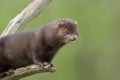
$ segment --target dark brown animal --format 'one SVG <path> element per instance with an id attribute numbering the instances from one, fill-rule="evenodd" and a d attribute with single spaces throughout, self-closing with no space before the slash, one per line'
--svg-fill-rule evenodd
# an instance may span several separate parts
<path id="1" fill-rule="evenodd" d="M 59 49 L 63 46 L 69 42 L 73 41 L 77 39 L 79 35 L 78 30 L 77 24 L 74 20 L 68 19 L 60 19 L 46 25 L 42 26 L 42 27 L 35 30 L 34 30 L 27 32 L 22 32 L 13 34 L 0 38 L 0 74 L 2 74 L 2 76 L 8 73 L 13 69 L 14 69 L 27 66 L 27 65 L 34 64 L 40 65 L 42 67 L 47 64 L 50 64 L 53 58 Z"/>

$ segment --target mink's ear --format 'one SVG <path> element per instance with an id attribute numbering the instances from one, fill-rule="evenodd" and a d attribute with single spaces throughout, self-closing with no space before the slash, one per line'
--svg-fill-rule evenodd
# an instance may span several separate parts
<path id="1" fill-rule="evenodd" d="M 58 22 L 56 26 L 58 28 L 59 27 L 63 27 L 64 25 L 64 23 L 62 22 Z"/>

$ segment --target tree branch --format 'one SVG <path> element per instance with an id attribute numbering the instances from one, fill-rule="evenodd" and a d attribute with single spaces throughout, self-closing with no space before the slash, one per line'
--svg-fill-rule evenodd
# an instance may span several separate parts
<path id="1" fill-rule="evenodd" d="M 54 67 L 50 67 L 52 66 L 50 65 L 45 66 L 45 68 L 40 68 L 40 66 L 36 65 L 32 65 L 34 66 L 29 66 L 17 69 L 14 71 L 14 74 L 12 74 L 1 79 L 0 80 L 18 80 L 24 77 L 26 77 L 37 73 L 50 72 L 54 72 L 55 70 L 55 68 Z"/>
<path id="2" fill-rule="evenodd" d="M 1 36 L 2 38 L 2 36 L 6 36 L 6 35 L 14 33 L 18 31 L 20 31 L 24 28 L 27 23 L 28 23 L 42 11 L 51 1 L 52 0 L 32 0 L 34 1 L 30 3 L 23 11 L 10 21 L 8 25 L 4 31 L 3 32 Z"/>
<path id="3" fill-rule="evenodd" d="M 25 26 L 27 24 L 41 12 L 51 1 L 52 0 L 32 0 L 34 1 L 30 3 L 23 11 L 10 21 L 8 25 L 4 31 L 3 32 L 1 36 L 1 37 L 5 36 L 9 34 L 12 34 L 18 31 L 21 31 Z M 50 65 L 45 66 L 45 68 L 41 68 L 37 65 L 32 65 L 34 66 L 29 66 L 22 68 L 16 69 L 13 74 L 12 74 L 1 79 L 0 80 L 19 80 L 19 79 L 27 76 L 32 75 L 36 73 L 47 72 L 54 72 L 55 70 L 55 68 L 48 66 Z"/>

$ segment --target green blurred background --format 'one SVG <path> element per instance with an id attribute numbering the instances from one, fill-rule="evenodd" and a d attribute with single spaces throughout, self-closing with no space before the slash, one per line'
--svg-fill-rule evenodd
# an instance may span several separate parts
<path id="1" fill-rule="evenodd" d="M 26 31 L 37 28 L 39 26 L 57 19 L 64 18 L 71 18 L 77 21 L 79 25 L 80 37 L 75 43 L 71 43 L 61 49 L 54 59 L 52 63 L 53 63 L 57 70 L 55 73 L 47 73 L 37 74 L 20 80 L 120 80 L 120 0 L 53 0 L 50 5 L 47 6 L 40 15 L 35 18 L 32 22 L 28 24 L 24 31 Z M 23 10 L 32 0 L 0 0 L 0 34 L 4 30 L 10 20 Z"/>

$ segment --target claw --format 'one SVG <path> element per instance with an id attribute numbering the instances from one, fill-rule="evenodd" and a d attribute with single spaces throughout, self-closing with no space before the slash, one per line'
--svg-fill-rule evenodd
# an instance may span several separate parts
<path id="1" fill-rule="evenodd" d="M 39 63 L 39 65 L 41 68 L 45 68 L 44 67 L 43 63 Z"/>

